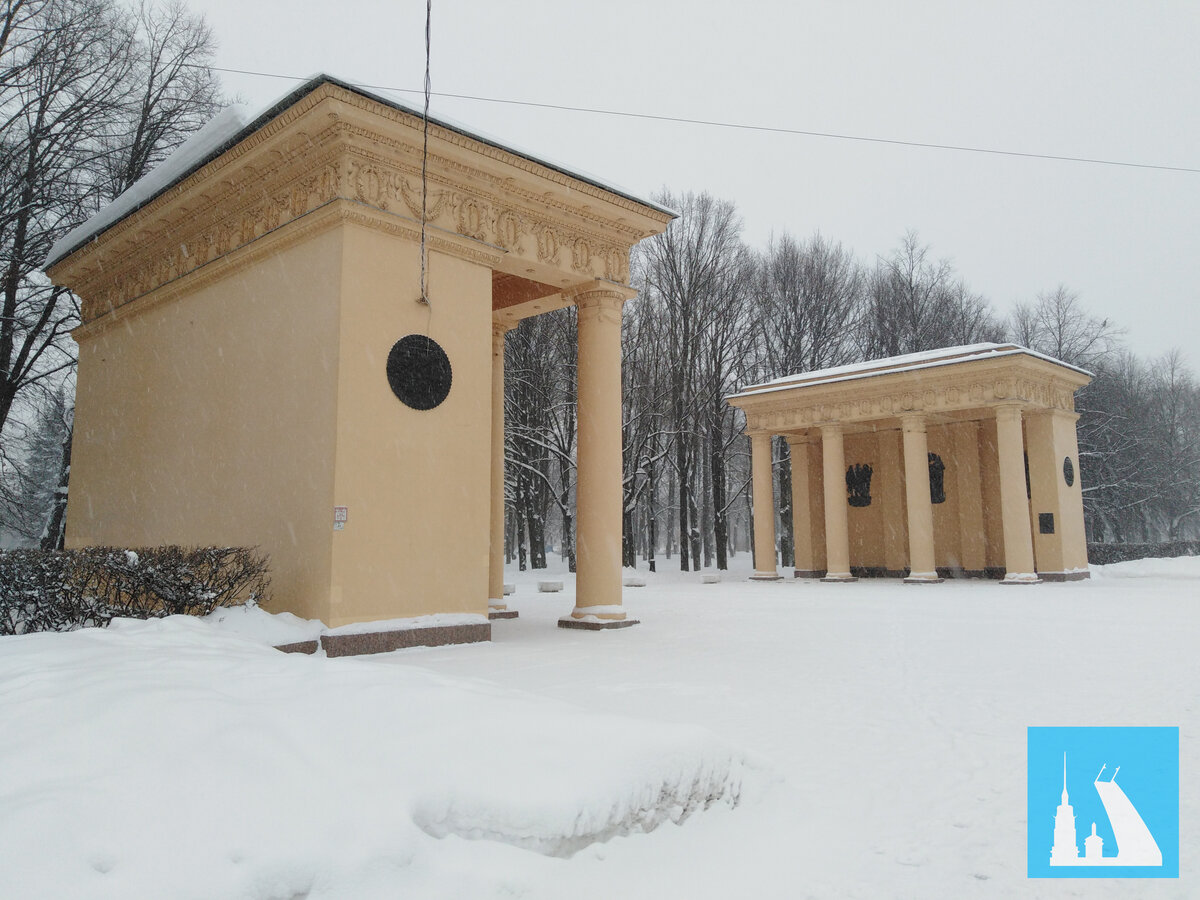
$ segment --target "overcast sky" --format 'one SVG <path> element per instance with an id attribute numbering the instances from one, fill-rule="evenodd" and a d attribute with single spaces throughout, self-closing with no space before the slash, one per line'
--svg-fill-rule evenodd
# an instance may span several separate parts
<path id="1" fill-rule="evenodd" d="M 587 4 L 550 0 L 433 0 L 432 85 L 439 92 L 833 133 L 1200 169 L 1200 2 L 1127 2 L 812 2 L 608 0 Z M 1092 312 L 1124 325 L 1131 349 L 1151 357 L 1178 346 L 1200 367 L 1200 173 L 1049 161 L 693 125 L 434 97 L 431 111 L 644 196 L 659 190 L 709 192 L 738 205 L 748 243 L 763 247 L 772 233 L 823 234 L 844 243 L 865 260 L 888 254 L 911 228 L 1003 314 L 1014 304 L 1065 283 Z M 217 66 L 301 77 L 323 70 L 355 83 L 418 90 L 424 77 L 424 1 L 304 3 L 293 0 L 189 0 L 206 15 L 220 42 Z M 286 80 L 221 73 L 227 90 L 257 106 L 288 89 Z"/>

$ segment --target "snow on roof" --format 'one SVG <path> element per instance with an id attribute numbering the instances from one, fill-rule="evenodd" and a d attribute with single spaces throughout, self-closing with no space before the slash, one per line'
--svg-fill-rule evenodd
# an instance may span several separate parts
<path id="1" fill-rule="evenodd" d="M 200 167 L 216 154 L 213 150 L 230 145 L 251 119 L 248 108 L 241 104 L 234 104 L 222 110 L 182 144 L 165 160 L 85 222 L 58 239 L 51 248 L 44 265 L 48 268 L 87 242 L 124 218 Z"/>
<path id="2" fill-rule="evenodd" d="M 43 267 L 49 268 L 211 161 L 323 84 L 330 83 L 412 115 L 422 118 L 423 112 L 388 92 L 363 88 L 325 73 L 317 73 L 256 113 L 243 104 L 234 104 L 224 109 L 180 146 L 163 162 L 85 222 L 54 242 Z M 491 146 L 504 150 L 570 177 L 672 217 L 678 217 L 678 212 L 598 178 L 502 142 L 465 126 L 452 119 L 429 115 L 430 122 Z"/>
<path id="3" fill-rule="evenodd" d="M 1093 373 L 1016 344 L 1001 344 L 988 342 L 919 352 L 808 372 L 793 374 L 752 386 L 731 397 L 746 397 L 796 388 L 828 384 L 882 375 L 936 368 L 965 362 L 1019 355 L 1027 355 L 1091 377 Z"/>

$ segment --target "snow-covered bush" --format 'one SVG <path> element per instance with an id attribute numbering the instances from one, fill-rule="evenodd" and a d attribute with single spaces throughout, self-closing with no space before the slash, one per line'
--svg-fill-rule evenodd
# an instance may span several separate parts
<path id="1" fill-rule="evenodd" d="M 252 548 L 189 548 L 169 546 L 132 550 L 100 547 L 61 551 L 17 550 L 0 552 L 0 635 L 48 631 L 69 631 L 88 626 L 105 626 L 113 617 L 152 618 L 175 614 L 206 615 L 216 607 L 265 602 L 269 584 L 267 556 Z"/>
<path id="2" fill-rule="evenodd" d="M 1172 541 L 1168 542 L 1144 543 L 1088 543 L 1087 548 L 1089 563 L 1097 566 L 1148 558 L 1173 558 L 1185 556 L 1200 556 L 1200 541 Z"/>

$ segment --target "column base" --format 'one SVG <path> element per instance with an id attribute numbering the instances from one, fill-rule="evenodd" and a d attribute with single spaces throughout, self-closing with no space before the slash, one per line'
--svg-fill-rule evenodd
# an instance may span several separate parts
<path id="1" fill-rule="evenodd" d="M 624 628 L 639 624 L 640 620 L 630 619 L 603 619 L 593 616 L 582 618 L 575 618 L 571 616 L 563 616 L 558 621 L 558 627 L 563 628 L 585 630 L 608 630 Z"/>
<path id="2" fill-rule="evenodd" d="M 575 607 L 570 615 L 561 617 L 558 621 L 559 627 L 587 630 L 605 630 L 629 627 L 640 623 L 636 620 L 627 618 L 624 607 L 618 604 Z"/>
<path id="3" fill-rule="evenodd" d="M 766 581 L 764 582 L 778 581 L 782 580 L 782 576 L 775 572 L 763 572 L 755 571 L 748 579 L 752 581 Z"/>
<path id="4" fill-rule="evenodd" d="M 851 566 L 850 570 L 850 574 L 856 577 L 863 578 L 905 577 L 908 573 L 908 569 L 898 571 L 879 566 Z"/>
<path id="5" fill-rule="evenodd" d="M 1001 585 L 1031 585 L 1043 583 L 1036 573 L 1017 573 L 1015 574 L 1006 574 L 1004 578 L 998 583 Z"/>
<path id="6" fill-rule="evenodd" d="M 1090 572 L 1086 570 L 1081 571 L 1063 572 L 1039 572 L 1038 574 L 1043 582 L 1062 582 L 1084 580 L 1090 579 Z"/>
<path id="7" fill-rule="evenodd" d="M 491 625 L 488 623 L 425 627 L 357 633 L 323 634 L 320 638 L 320 644 L 328 657 L 374 654 L 418 646 L 438 646 L 491 640 Z"/>
<path id="8" fill-rule="evenodd" d="M 944 579 L 938 576 L 936 572 L 928 572 L 924 573 L 913 573 L 901 580 L 903 584 L 938 584 L 943 583 Z"/>
<path id="9" fill-rule="evenodd" d="M 315 654 L 319 647 L 319 639 L 311 639 L 313 640 L 302 641 L 279 645 L 275 645 L 273 649 L 286 653 L 299 653 L 309 655 Z"/>
<path id="10" fill-rule="evenodd" d="M 817 579 L 822 578 L 827 574 L 826 570 L 805 570 L 797 569 L 794 573 L 794 578 Z"/>
<path id="11" fill-rule="evenodd" d="M 855 582 L 859 579 L 848 572 L 844 573 L 828 573 L 819 580 L 824 583 L 850 583 Z"/>
<path id="12" fill-rule="evenodd" d="M 494 598 L 490 598 L 489 603 L 488 616 L 489 620 L 518 618 L 519 614 L 517 610 L 510 610 L 502 600 Z"/>

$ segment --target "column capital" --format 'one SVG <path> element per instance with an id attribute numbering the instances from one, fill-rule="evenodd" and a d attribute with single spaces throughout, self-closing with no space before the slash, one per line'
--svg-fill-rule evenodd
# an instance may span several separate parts
<path id="1" fill-rule="evenodd" d="M 920 413 L 908 413 L 900 416 L 902 429 L 905 433 L 926 433 L 926 418 L 924 414 Z"/>
<path id="2" fill-rule="evenodd" d="M 573 302 L 581 314 L 595 312 L 603 319 L 606 313 L 614 312 L 619 316 L 624 302 L 636 296 L 637 292 L 622 285 L 597 279 L 597 280 L 565 290 L 562 295 Z"/>
<path id="3" fill-rule="evenodd" d="M 577 295 L 574 300 L 580 319 L 594 319 L 600 322 L 615 325 L 620 325 L 624 297 L 619 294 L 600 291 L 592 291 L 585 294 Z"/>
<path id="4" fill-rule="evenodd" d="M 1007 403 L 999 404 L 994 407 L 997 419 L 1015 420 L 1019 420 L 1023 411 L 1023 405 L 1018 402 Z"/>
<path id="5" fill-rule="evenodd" d="M 843 434 L 843 425 L 840 423 L 828 423 L 819 426 L 823 438 Z"/>

